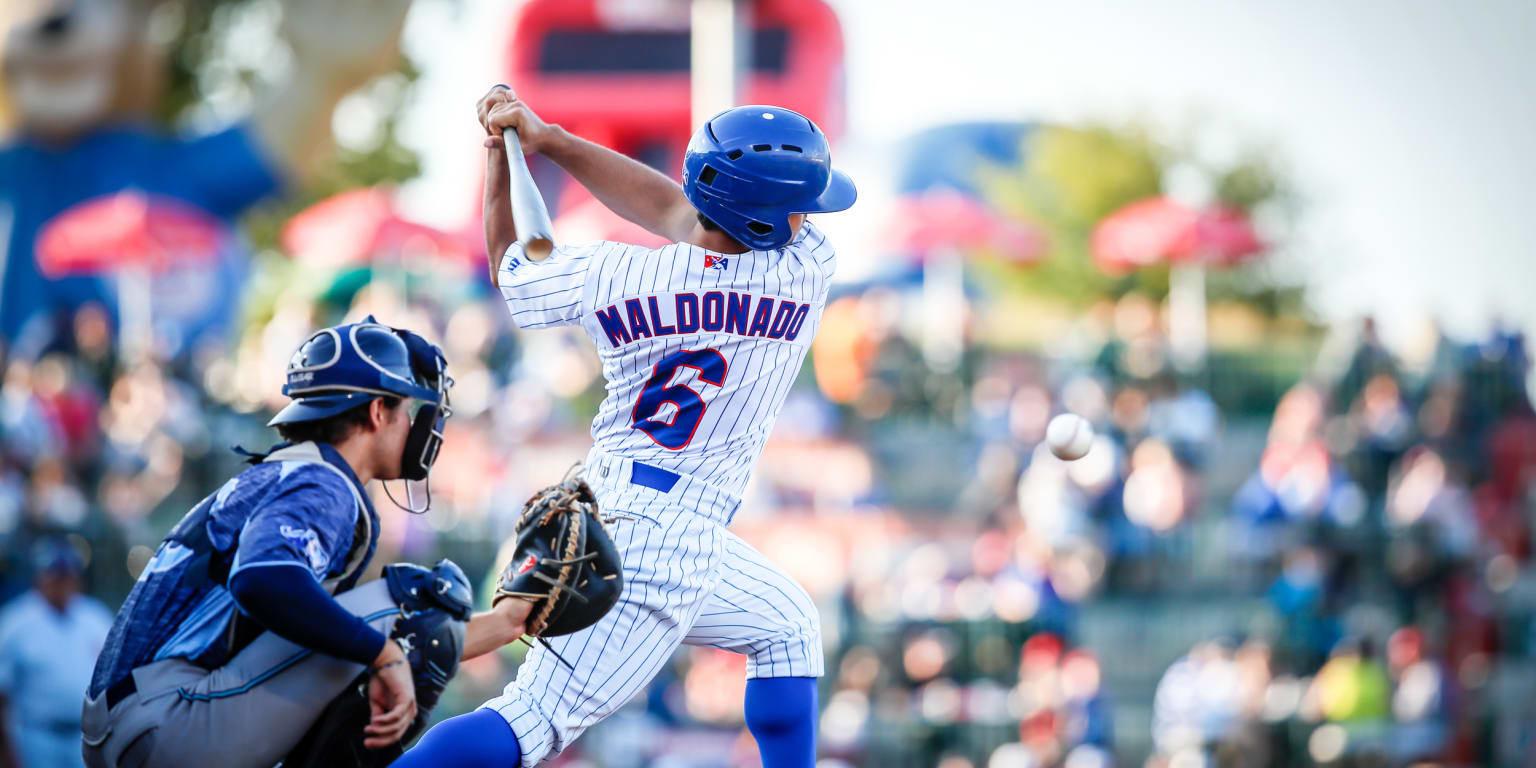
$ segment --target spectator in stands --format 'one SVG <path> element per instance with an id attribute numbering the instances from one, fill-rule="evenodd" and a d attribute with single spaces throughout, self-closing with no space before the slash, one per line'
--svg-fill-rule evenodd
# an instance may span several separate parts
<path id="1" fill-rule="evenodd" d="M 1281 622 L 1277 636 L 1282 656 L 1305 670 L 1314 667 L 1338 641 L 1338 621 L 1327 611 L 1326 566 L 1323 554 L 1314 548 L 1303 546 L 1287 552 L 1280 573 L 1268 590 L 1270 605 Z"/>
<path id="2" fill-rule="evenodd" d="M 1410 445 L 1415 436 L 1413 422 L 1396 378 L 1385 372 L 1369 378 L 1357 399 L 1351 404 L 1347 421 L 1349 438 L 1352 448 L 1346 458 L 1356 480 L 1371 498 L 1379 498 L 1386 489 L 1389 469 Z"/>
<path id="3" fill-rule="evenodd" d="M 1113 715 L 1108 698 L 1101 685 L 1101 672 L 1098 659 L 1092 652 L 1084 649 L 1074 649 L 1064 656 L 1061 663 L 1061 676 L 1064 743 L 1071 747 L 1086 744 L 1108 749 L 1113 748 Z"/>
<path id="4" fill-rule="evenodd" d="M 1341 642 L 1329 660 L 1319 671 L 1313 683 L 1313 693 L 1324 716 L 1330 721 L 1344 723 L 1386 721 L 1391 711 L 1391 687 L 1387 671 L 1376 654 L 1374 645 L 1369 638 L 1362 637 Z"/>
<path id="5" fill-rule="evenodd" d="M 1361 320 L 1359 336 L 1346 369 L 1335 387 L 1333 404 L 1337 410 L 1348 410 L 1371 379 L 1384 375 L 1395 380 L 1398 375 L 1398 365 L 1392 354 L 1381 341 L 1374 317 L 1367 316 Z"/>
<path id="6" fill-rule="evenodd" d="M 1157 685 L 1154 697 L 1152 730 L 1155 743 L 1161 753 L 1168 755 L 1190 750 L 1203 750 L 1230 736 L 1240 724 L 1241 704 L 1240 679 L 1233 661 L 1232 648 L 1221 641 L 1209 641 L 1198 644 L 1186 655 L 1172 664 Z"/>
<path id="7" fill-rule="evenodd" d="M 36 768 L 68 768 L 80 765 L 80 701 L 88 685 L 94 661 L 111 626 L 112 613 L 98 601 L 80 594 L 84 561 L 68 540 L 58 537 L 40 540 L 34 549 L 35 582 L 32 590 L 13 601 L 0 615 L 0 714 L 5 722 L 0 734 L 0 757 L 10 757 L 8 764 Z"/>
<path id="8" fill-rule="evenodd" d="M 1447 704 L 1443 666 L 1426 653 L 1424 634 L 1417 626 L 1400 627 L 1388 638 L 1387 649 L 1388 668 L 1393 682 L 1392 715 L 1397 724 L 1392 733 L 1390 751 L 1394 758 L 1403 762 L 1431 759 L 1443 751 L 1447 733 L 1445 721 Z"/>
<path id="9" fill-rule="evenodd" d="M 1486 443 L 1487 455 L 1485 481 L 1476 487 L 1473 500 L 1476 518 L 1484 541 L 1492 550 L 1510 555 L 1524 561 L 1529 560 L 1532 551 L 1529 509 L 1531 494 L 1536 485 L 1536 415 L 1528 402 L 1519 402 L 1490 431 Z"/>

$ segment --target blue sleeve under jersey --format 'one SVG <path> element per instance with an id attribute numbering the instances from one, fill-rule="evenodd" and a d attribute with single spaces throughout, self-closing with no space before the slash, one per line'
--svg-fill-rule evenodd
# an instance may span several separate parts
<path id="1" fill-rule="evenodd" d="M 304 648 L 366 665 L 373 663 L 387 639 L 359 617 L 347 611 L 311 577 L 295 568 L 271 567 L 252 567 L 230 578 L 229 589 L 236 602 L 246 614 L 257 620 L 269 631 Z"/>
<path id="2" fill-rule="evenodd" d="M 267 629 L 308 649 L 367 664 L 375 659 L 386 638 L 338 604 L 320 583 L 345 571 L 359 512 L 350 482 L 322 464 L 299 465 L 280 481 L 284 487 L 263 501 L 242 527 L 228 582 L 230 592 L 241 609 Z"/>

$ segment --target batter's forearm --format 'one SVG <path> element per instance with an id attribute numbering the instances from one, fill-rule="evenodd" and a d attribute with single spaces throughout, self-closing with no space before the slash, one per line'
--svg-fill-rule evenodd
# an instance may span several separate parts
<path id="1" fill-rule="evenodd" d="M 559 137 L 541 151 L 568 172 L 610 210 L 649 231 L 672 240 L 683 240 L 694 226 L 694 213 L 677 181 L 636 160 L 555 127 Z"/>
<path id="2" fill-rule="evenodd" d="M 498 145 L 487 149 L 487 160 L 483 201 L 483 215 L 489 274 L 493 285 L 497 284 L 497 272 L 501 258 L 516 239 L 516 230 L 511 208 L 509 180 L 509 173 L 504 148 Z"/>

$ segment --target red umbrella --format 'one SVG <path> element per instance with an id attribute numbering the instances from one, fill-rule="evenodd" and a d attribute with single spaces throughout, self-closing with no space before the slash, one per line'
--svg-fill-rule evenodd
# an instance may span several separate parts
<path id="1" fill-rule="evenodd" d="M 1239 263 L 1247 257 L 1263 250 L 1263 245 L 1249 219 L 1243 211 L 1227 206 L 1221 206 L 1201 213 L 1197 219 L 1193 247 L 1184 255 L 1193 256 L 1203 254 L 1206 263 L 1215 266 L 1231 266 Z"/>
<path id="2" fill-rule="evenodd" d="M 35 254 L 40 270 L 49 277 L 132 268 L 161 272 L 175 264 L 188 261 L 206 261 L 218 252 L 226 227 L 222 222 L 197 207 L 176 199 L 132 190 L 89 200 L 71 207 L 47 223 L 39 235 Z"/>
<path id="3" fill-rule="evenodd" d="M 1197 263 L 1210 266 L 1230 266 L 1261 250 L 1262 245 L 1245 214 L 1234 208 L 1221 206 L 1201 212 L 1164 197 L 1155 197 L 1129 204 L 1102 220 L 1092 234 L 1091 245 L 1096 264 L 1107 273 L 1123 273 L 1137 268 L 1166 263 Z"/>
<path id="4" fill-rule="evenodd" d="M 1203 357 L 1206 343 L 1205 270 L 1209 268 L 1235 265 L 1264 247 L 1244 212 L 1224 205 L 1201 211 L 1163 197 L 1155 197 L 1129 204 L 1101 221 L 1092 234 L 1091 246 L 1096 264 L 1106 273 L 1121 274 L 1138 268 L 1163 263 L 1171 265 L 1169 293 L 1170 317 L 1170 338 L 1178 366 L 1191 367 Z"/>
<path id="5" fill-rule="evenodd" d="M 314 204 L 292 217 L 281 232 L 280 241 L 284 250 L 298 260 L 316 264 L 339 265 L 373 261 L 387 254 L 426 254 L 467 260 L 470 255 L 469 243 L 462 236 L 403 218 L 397 211 L 392 191 L 380 188 L 362 188 L 338 194 Z"/>
<path id="6" fill-rule="evenodd" d="M 952 190 L 940 190 L 904 198 L 898 202 L 889 228 L 891 249 L 924 257 L 944 249 L 976 250 L 982 249 L 998 252 L 1011 261 L 1023 264 L 1035 262 L 1043 253 L 1043 238 L 1032 229 L 997 213 L 981 201 Z"/>
<path id="7" fill-rule="evenodd" d="M 1136 268 L 1155 265 L 1168 260 L 1188 246 L 1187 241 L 1194 230 L 1198 216 L 1192 209 L 1166 198 L 1158 197 L 1129 204 L 1102 220 L 1092 232 L 1091 246 L 1096 263 L 1106 272 L 1125 272 Z"/>

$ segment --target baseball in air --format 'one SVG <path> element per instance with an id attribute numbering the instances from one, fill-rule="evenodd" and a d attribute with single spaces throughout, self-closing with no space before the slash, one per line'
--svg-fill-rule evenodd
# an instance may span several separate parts
<path id="1" fill-rule="evenodd" d="M 1093 429 L 1089 422 L 1080 416 L 1070 413 L 1063 413 L 1055 417 L 1047 424 L 1046 439 L 1051 452 L 1060 459 L 1069 461 L 1081 458 L 1089 451 L 1094 439 Z"/>

